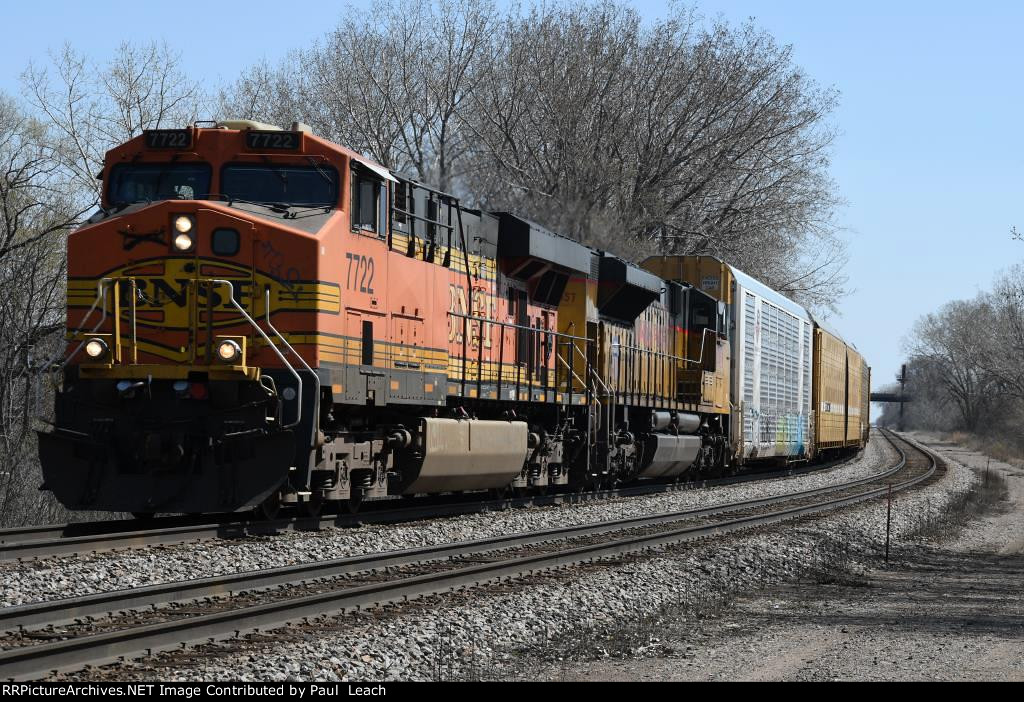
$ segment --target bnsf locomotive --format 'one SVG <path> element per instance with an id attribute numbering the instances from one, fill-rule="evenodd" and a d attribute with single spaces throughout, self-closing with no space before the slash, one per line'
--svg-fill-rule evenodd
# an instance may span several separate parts
<path id="1" fill-rule="evenodd" d="M 246 120 L 148 132 L 106 154 L 101 210 L 68 238 L 67 343 L 52 429 L 38 436 L 45 487 L 71 509 L 189 513 L 258 509 L 269 516 L 283 503 L 313 514 L 326 502 L 356 503 L 367 497 L 482 490 L 579 488 L 728 471 L 752 461 L 807 461 L 825 452 L 860 447 L 867 439 L 869 371 L 855 350 L 814 320 L 805 309 L 721 261 L 708 257 L 655 257 L 639 266 L 555 234 L 515 214 L 466 208 L 455 197 L 399 175 L 295 125 L 288 131 Z"/>

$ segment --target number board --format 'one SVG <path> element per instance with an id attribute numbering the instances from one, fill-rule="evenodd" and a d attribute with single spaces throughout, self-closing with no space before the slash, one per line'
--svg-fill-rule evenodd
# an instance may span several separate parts
<path id="1" fill-rule="evenodd" d="M 276 150 L 299 150 L 302 145 L 302 132 L 273 131 L 247 130 L 246 135 L 246 148 L 253 150 L 271 149 Z"/>
<path id="2" fill-rule="evenodd" d="M 169 129 L 165 130 L 147 130 L 144 132 L 145 136 L 145 143 L 147 148 L 167 149 L 186 149 L 191 147 L 192 143 L 192 131 L 188 129 Z"/>

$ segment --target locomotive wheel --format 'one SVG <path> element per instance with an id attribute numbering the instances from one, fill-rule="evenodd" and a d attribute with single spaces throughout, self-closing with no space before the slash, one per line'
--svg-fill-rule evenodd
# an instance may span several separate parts
<path id="1" fill-rule="evenodd" d="M 322 511 L 324 504 L 324 496 L 320 493 L 316 493 L 311 495 L 305 500 L 299 503 L 299 512 L 302 517 L 313 519 L 319 517 Z"/>
<path id="2" fill-rule="evenodd" d="M 275 492 L 269 496 L 258 506 L 254 510 L 255 516 L 259 519 L 270 521 L 276 519 L 280 511 L 281 505 L 281 497 L 279 492 Z"/>
<path id="3" fill-rule="evenodd" d="M 509 486 L 489 489 L 489 498 L 494 501 L 505 501 L 509 496 Z"/>
<path id="4" fill-rule="evenodd" d="M 716 479 L 725 477 L 724 467 L 713 463 L 702 472 L 703 477 L 711 479 Z"/>
<path id="5" fill-rule="evenodd" d="M 364 492 L 359 489 L 353 489 L 347 501 L 345 501 L 349 514 L 357 514 L 363 502 L 364 496 Z"/>

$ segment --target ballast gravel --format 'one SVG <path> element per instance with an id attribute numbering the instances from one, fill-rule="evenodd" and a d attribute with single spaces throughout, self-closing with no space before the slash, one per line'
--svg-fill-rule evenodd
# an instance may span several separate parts
<path id="1" fill-rule="evenodd" d="M 545 665 L 541 678 L 581 680 L 737 681 L 1024 681 L 1024 594 L 1019 585 L 1024 566 L 1024 470 L 933 436 L 914 434 L 932 448 L 975 471 L 979 478 L 978 489 L 910 543 L 897 546 L 889 563 L 879 562 L 855 577 L 810 577 L 739 595 L 715 616 L 679 622 L 672 614 L 661 618 L 650 636 L 633 637 L 640 654 L 608 657 L 592 656 L 569 667 Z"/>
<path id="2" fill-rule="evenodd" d="M 689 607 L 703 611 L 726 595 L 792 579 L 837 554 L 878 554 L 883 548 L 886 526 L 885 500 L 858 506 L 827 516 L 666 549 L 651 555 L 587 566 L 494 587 L 428 598 L 394 612 L 383 610 L 313 622 L 260 641 L 233 641 L 230 651 L 218 654 L 215 646 L 191 654 L 162 654 L 155 659 L 111 668 L 100 668 L 69 676 L 73 679 L 130 679 L 275 681 L 312 679 L 329 681 L 530 678 L 539 672 L 531 652 L 541 651 L 557 667 L 560 651 L 570 661 L 574 647 L 601 648 L 604 632 L 614 632 L 626 623 L 641 621 L 669 608 Z M 944 478 L 910 494 L 900 494 L 894 501 L 892 519 L 893 547 L 909 539 L 925 513 L 939 513 L 959 494 L 970 488 L 976 478 L 970 470 L 952 462 Z M 885 462 L 883 440 L 875 439 L 863 463 Z"/>
<path id="3" fill-rule="evenodd" d="M 515 509 L 389 525 L 372 525 L 343 529 L 330 528 L 317 532 L 287 532 L 280 535 L 173 545 L 118 552 L 85 553 L 33 561 L 0 563 L 0 580 L 5 584 L 0 595 L 0 607 L 5 607 L 210 576 L 519 533 L 696 508 L 824 487 L 878 473 L 893 462 L 897 455 L 886 440 L 878 436 L 853 462 L 834 469 L 785 478 L 655 495 L 620 498 L 574 505 Z"/>

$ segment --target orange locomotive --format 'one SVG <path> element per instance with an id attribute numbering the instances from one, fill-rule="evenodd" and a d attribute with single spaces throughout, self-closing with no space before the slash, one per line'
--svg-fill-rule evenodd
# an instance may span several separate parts
<path id="1" fill-rule="evenodd" d="M 70 508 L 134 512 L 218 512 L 257 508 L 270 515 L 284 502 L 314 514 L 326 502 L 357 502 L 368 496 L 514 488 L 543 490 L 552 485 L 594 486 L 641 478 L 674 478 L 689 472 L 714 472 L 744 458 L 730 438 L 730 310 L 723 301 L 677 278 L 671 281 L 512 215 L 468 209 L 454 197 L 401 177 L 296 125 L 290 130 L 239 121 L 147 132 L 106 154 L 102 209 L 68 238 L 68 342 L 53 431 L 39 434 L 45 486 Z"/>

